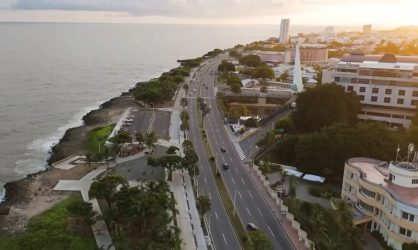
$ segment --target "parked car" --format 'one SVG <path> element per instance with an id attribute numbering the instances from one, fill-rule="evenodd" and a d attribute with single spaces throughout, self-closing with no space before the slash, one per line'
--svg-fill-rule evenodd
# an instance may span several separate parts
<path id="1" fill-rule="evenodd" d="M 225 153 L 226 152 L 226 148 L 222 146 L 220 149 L 220 151 Z"/>

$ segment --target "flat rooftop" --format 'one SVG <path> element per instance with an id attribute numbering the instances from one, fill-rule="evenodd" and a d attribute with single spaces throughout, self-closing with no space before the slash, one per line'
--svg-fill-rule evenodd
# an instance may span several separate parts
<path id="1" fill-rule="evenodd" d="M 386 162 L 377 160 L 369 158 L 352 158 L 347 160 L 347 164 L 351 166 L 360 170 L 364 174 L 362 178 L 370 183 L 374 184 L 385 189 L 391 194 L 393 198 L 402 203 L 418 207 L 418 188 L 411 188 L 399 186 L 384 180 L 388 177 L 389 173 L 388 166 L 390 165 Z"/>

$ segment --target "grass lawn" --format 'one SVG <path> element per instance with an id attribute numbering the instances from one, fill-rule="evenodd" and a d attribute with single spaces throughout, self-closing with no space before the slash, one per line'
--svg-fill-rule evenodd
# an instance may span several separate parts
<path id="1" fill-rule="evenodd" d="M 67 210 L 67 206 L 73 202 L 76 202 L 82 198 L 76 196 L 72 196 L 58 204 L 51 209 L 41 214 L 30 219 L 26 231 L 19 234 L 4 236 L 0 236 L 0 249 L 15 250 L 54 250 L 58 249 L 75 250 L 88 250 L 97 249 L 96 243 L 94 239 L 89 225 L 85 224 L 84 222 L 78 223 L 76 226 L 69 223 L 70 214 Z M 74 229 L 70 230 L 70 225 Z"/>
<path id="2" fill-rule="evenodd" d="M 103 149 L 104 148 L 104 144 L 112 131 L 115 125 L 116 124 L 112 124 L 105 126 L 96 128 L 92 130 L 88 133 L 85 145 L 87 151 L 94 154 L 99 152 L 99 148 Z"/>

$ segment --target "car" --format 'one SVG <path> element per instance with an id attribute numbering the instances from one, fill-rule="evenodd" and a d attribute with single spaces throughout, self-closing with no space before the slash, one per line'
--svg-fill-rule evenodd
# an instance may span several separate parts
<path id="1" fill-rule="evenodd" d="M 247 223 L 247 230 L 250 231 L 258 231 L 259 230 L 257 226 L 253 223 Z"/>
<path id="2" fill-rule="evenodd" d="M 226 148 L 222 146 L 220 149 L 221 152 L 226 152 Z"/>
<path id="3" fill-rule="evenodd" d="M 208 89 L 208 86 L 205 86 L 206 89 Z"/>
<path id="4" fill-rule="evenodd" d="M 225 170 L 229 169 L 229 165 L 227 163 L 223 163 L 222 166 L 223 169 Z"/>

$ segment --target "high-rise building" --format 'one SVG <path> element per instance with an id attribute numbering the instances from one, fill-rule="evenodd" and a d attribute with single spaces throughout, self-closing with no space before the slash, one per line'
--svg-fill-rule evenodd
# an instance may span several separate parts
<path id="1" fill-rule="evenodd" d="M 334 27 L 332 26 L 328 26 L 327 28 L 326 26 L 325 33 L 328 35 L 334 35 Z"/>
<path id="2" fill-rule="evenodd" d="M 282 44 L 287 44 L 289 41 L 290 37 L 289 33 L 290 23 L 290 19 L 281 19 L 280 31 L 279 42 Z"/>
<path id="3" fill-rule="evenodd" d="M 359 97 L 361 104 L 361 110 L 358 115 L 359 120 L 372 120 L 382 122 L 392 127 L 408 127 L 410 126 L 418 108 L 418 57 L 414 56 L 396 56 L 391 54 L 379 55 L 352 54 L 343 56 L 339 62 L 334 65 L 332 69 L 323 71 L 323 83 L 335 83 L 345 88 L 346 91 L 355 92 Z"/>
<path id="4" fill-rule="evenodd" d="M 402 243 L 418 242 L 418 165 L 415 161 L 411 162 L 415 157 L 411 157 L 405 162 L 388 162 L 367 158 L 352 158 L 347 160 L 345 164 L 341 196 L 346 201 L 352 204 L 355 210 L 354 217 L 354 224 L 359 226 L 363 225 L 368 232 L 379 232 L 388 245 L 397 250 L 402 250 Z"/>
<path id="5" fill-rule="evenodd" d="M 363 33 L 368 34 L 370 34 L 372 30 L 372 25 L 370 24 L 366 25 L 363 25 L 363 29 L 362 27 Z"/>

